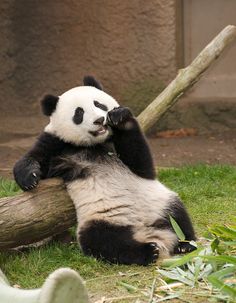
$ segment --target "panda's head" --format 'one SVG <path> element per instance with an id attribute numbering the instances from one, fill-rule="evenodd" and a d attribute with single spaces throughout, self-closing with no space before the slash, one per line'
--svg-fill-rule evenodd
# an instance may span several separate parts
<path id="1" fill-rule="evenodd" d="M 84 86 L 74 87 L 58 97 L 50 95 L 45 96 L 41 102 L 43 113 L 48 116 L 50 116 L 50 123 L 45 127 L 45 132 L 52 134 L 67 142 L 78 145 L 92 145 L 104 142 L 110 134 L 110 131 L 107 125 L 107 115 L 109 111 L 119 106 L 115 99 L 110 96 L 103 91 L 101 85 L 91 76 L 84 77 Z"/>

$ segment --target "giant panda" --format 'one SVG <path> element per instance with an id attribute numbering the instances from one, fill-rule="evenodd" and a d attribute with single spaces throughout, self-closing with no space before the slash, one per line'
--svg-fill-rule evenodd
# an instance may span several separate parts
<path id="1" fill-rule="evenodd" d="M 60 96 L 46 95 L 41 102 L 42 110 L 45 115 L 50 117 L 50 121 L 31 150 L 18 161 L 14 167 L 15 180 L 23 190 L 30 190 L 37 186 L 39 180 L 52 177 L 61 177 L 65 182 L 69 194 L 75 206 L 78 224 L 77 235 L 79 244 L 84 253 L 113 263 L 147 265 L 161 258 L 177 253 L 194 250 L 194 246 L 187 242 L 180 242 L 170 223 L 170 215 L 174 218 L 181 228 L 187 240 L 194 240 L 195 236 L 191 221 L 177 194 L 156 180 L 155 171 L 149 147 L 136 119 L 128 108 L 120 106 L 115 99 L 103 91 L 99 82 L 91 76 L 85 76 L 84 85 L 70 89 Z"/>

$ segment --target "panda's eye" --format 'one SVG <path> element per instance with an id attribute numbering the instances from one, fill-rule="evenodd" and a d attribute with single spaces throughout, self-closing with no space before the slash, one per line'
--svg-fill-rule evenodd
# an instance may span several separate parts
<path id="1" fill-rule="evenodd" d="M 79 124 L 81 124 L 83 120 L 84 111 L 83 108 L 79 107 L 77 107 L 74 114 L 73 118 L 73 122 L 78 125 Z"/>
<path id="2" fill-rule="evenodd" d="M 103 110 L 104 111 L 108 111 L 108 107 L 106 105 L 102 104 L 95 100 L 94 103 L 95 106 Z"/>

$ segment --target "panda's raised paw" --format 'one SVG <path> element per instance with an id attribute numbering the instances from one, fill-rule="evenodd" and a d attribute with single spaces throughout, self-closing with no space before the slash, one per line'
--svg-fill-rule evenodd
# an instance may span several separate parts
<path id="1" fill-rule="evenodd" d="M 117 107 L 119 108 L 115 108 L 109 112 L 108 113 L 108 124 L 112 127 L 122 129 L 126 129 L 129 122 L 133 123 L 132 122 L 133 115 L 129 108 L 125 107 Z"/>

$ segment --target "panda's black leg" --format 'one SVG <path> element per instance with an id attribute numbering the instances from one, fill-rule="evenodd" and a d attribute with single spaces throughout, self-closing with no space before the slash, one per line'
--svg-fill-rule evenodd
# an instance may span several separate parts
<path id="1" fill-rule="evenodd" d="M 174 202 L 171 211 L 171 216 L 173 217 L 180 227 L 185 236 L 185 238 L 186 242 L 178 242 L 178 243 L 174 249 L 174 253 L 177 254 L 187 253 L 192 251 L 196 249 L 197 248 L 188 242 L 196 240 L 196 238 L 192 223 L 187 211 L 182 203 L 178 197 L 177 196 Z"/>
<path id="2" fill-rule="evenodd" d="M 82 249 L 85 254 L 91 255 L 97 258 L 101 258 L 112 263 L 127 264 L 136 264 L 145 266 L 156 261 L 159 255 L 159 250 L 157 245 L 155 242 L 141 243 L 137 241 L 133 238 L 132 228 L 129 226 L 117 226 L 101 220 L 96 221 L 92 221 L 86 224 L 86 227 L 82 227 L 79 231 L 79 241 Z"/>
<path id="3" fill-rule="evenodd" d="M 189 241 L 194 240 L 196 240 L 196 238 L 192 223 L 187 211 L 185 208 L 185 207 L 181 201 L 177 196 L 174 201 L 172 203 L 171 211 L 170 215 L 173 217 L 180 227 L 185 236 L 185 239 Z"/>

